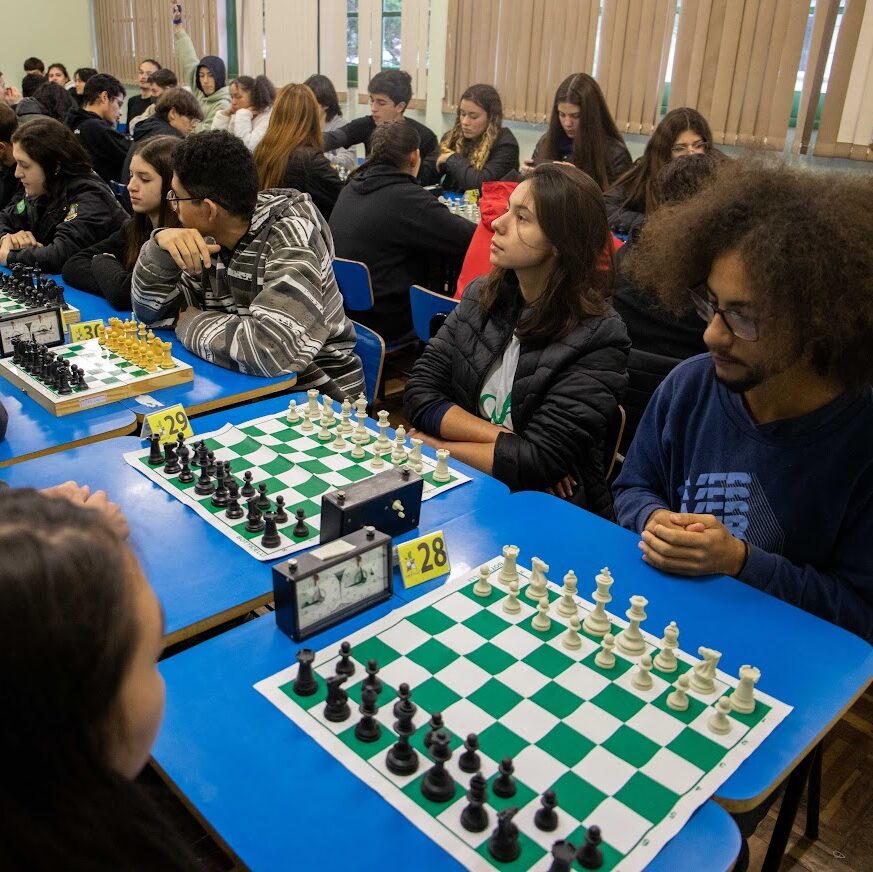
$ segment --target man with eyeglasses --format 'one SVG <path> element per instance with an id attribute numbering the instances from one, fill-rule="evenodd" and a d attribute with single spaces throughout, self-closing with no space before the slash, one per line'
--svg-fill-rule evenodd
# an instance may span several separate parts
<path id="1" fill-rule="evenodd" d="M 719 573 L 730 575 L 873 641 L 873 318 L 873 219 L 869 207 L 873 186 L 868 179 L 792 169 L 755 160 L 742 160 L 724 166 L 711 186 L 681 206 L 660 209 L 650 217 L 630 260 L 629 271 L 637 285 L 656 292 L 662 304 L 676 312 L 693 307 L 707 324 L 703 337 L 710 353 L 688 359 L 673 370 L 651 398 L 614 489 L 618 523 L 641 534 L 642 560 L 669 573 L 691 576 Z"/>

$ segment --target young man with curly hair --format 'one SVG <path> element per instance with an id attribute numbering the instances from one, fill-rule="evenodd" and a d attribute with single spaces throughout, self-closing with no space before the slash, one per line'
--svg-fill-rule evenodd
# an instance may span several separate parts
<path id="1" fill-rule="evenodd" d="M 873 210 L 873 185 L 869 179 L 776 166 L 760 160 L 742 160 L 722 168 L 712 186 L 682 205 L 662 207 L 649 218 L 628 264 L 635 285 L 655 292 L 664 305 L 678 312 L 693 306 L 708 324 L 703 337 L 710 352 L 679 364 L 656 391 L 645 413 L 614 489 L 618 523 L 640 533 L 643 560 L 667 572 L 690 576 L 718 573 L 730 575 L 873 641 L 873 390 Z"/>

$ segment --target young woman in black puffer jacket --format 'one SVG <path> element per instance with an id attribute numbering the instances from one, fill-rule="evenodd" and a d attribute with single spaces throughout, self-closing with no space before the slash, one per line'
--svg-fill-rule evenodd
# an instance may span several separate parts
<path id="1" fill-rule="evenodd" d="M 407 386 L 404 403 L 416 436 L 434 448 L 449 448 L 453 456 L 505 482 L 513 490 L 547 490 L 612 520 L 612 499 L 605 477 L 605 438 L 627 384 L 626 365 L 630 344 L 623 322 L 609 305 L 612 276 L 611 241 L 602 194 L 596 182 L 570 164 L 543 164 L 512 192 L 507 213 L 493 222 L 495 233 L 491 248 L 492 273 L 468 286 L 460 303 L 417 362 Z"/>

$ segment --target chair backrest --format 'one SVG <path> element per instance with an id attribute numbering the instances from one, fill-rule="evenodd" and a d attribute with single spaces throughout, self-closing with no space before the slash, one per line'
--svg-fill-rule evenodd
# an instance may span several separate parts
<path id="1" fill-rule="evenodd" d="M 373 405 L 381 379 L 385 356 L 385 343 L 381 336 L 362 324 L 353 321 L 357 337 L 355 351 L 362 361 L 365 384 L 365 389 L 368 405 Z"/>
<path id="2" fill-rule="evenodd" d="M 419 285 L 412 285 L 409 290 L 413 324 L 417 336 L 425 343 L 429 341 L 435 331 L 431 330 L 432 322 L 435 317 L 441 315 L 446 315 L 455 309 L 459 301 L 450 297 L 432 291 Z"/>
<path id="3" fill-rule="evenodd" d="M 618 404 L 617 411 L 610 422 L 605 439 L 605 447 L 604 464 L 606 472 L 605 479 L 609 481 L 617 459 L 626 421 L 626 414 L 624 408 Z"/>
<path id="4" fill-rule="evenodd" d="M 340 258 L 334 258 L 333 263 L 334 272 L 344 303 L 345 308 L 352 311 L 366 311 L 372 309 L 374 304 L 374 299 L 371 279 L 368 267 L 364 263 Z"/>
<path id="5" fill-rule="evenodd" d="M 680 359 L 632 348 L 629 354 L 627 367 L 629 379 L 628 387 L 624 397 L 627 419 L 624 435 L 621 446 L 622 453 L 626 453 L 648 404 L 656 389 L 676 365 L 682 361 Z"/>

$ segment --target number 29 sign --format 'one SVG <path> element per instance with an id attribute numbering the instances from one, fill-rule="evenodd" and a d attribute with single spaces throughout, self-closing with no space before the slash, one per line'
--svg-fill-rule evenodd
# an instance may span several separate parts
<path id="1" fill-rule="evenodd" d="M 443 532 L 440 530 L 405 542 L 397 546 L 399 563 L 405 589 L 409 588 L 448 573 L 450 569 L 449 560 Z"/>

